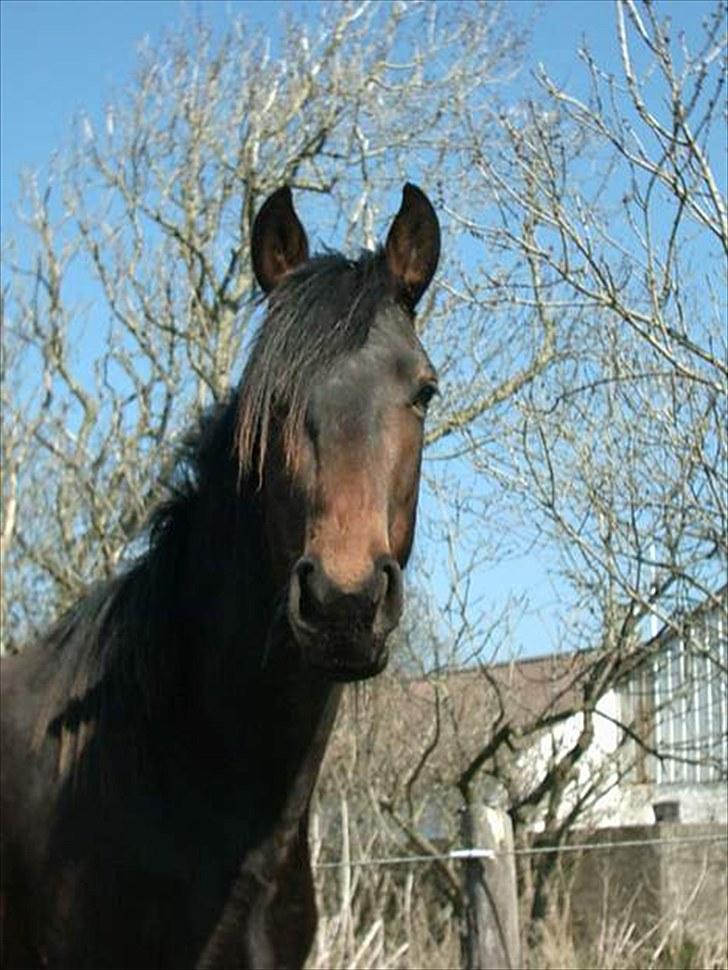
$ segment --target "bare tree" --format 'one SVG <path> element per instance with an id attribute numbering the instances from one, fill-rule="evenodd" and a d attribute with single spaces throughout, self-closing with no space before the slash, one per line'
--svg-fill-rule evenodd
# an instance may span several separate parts
<path id="1" fill-rule="evenodd" d="M 461 106 L 467 103 L 486 127 L 492 123 L 495 83 L 515 70 L 522 41 L 498 7 L 464 5 L 378 4 L 364 1 L 319 8 L 313 27 L 291 17 L 275 53 L 271 42 L 248 31 L 243 17 L 233 20 L 221 41 L 197 20 L 172 33 L 159 49 L 142 49 L 135 81 L 127 92 L 109 101 L 103 120 L 80 116 L 70 150 L 54 159 L 47 184 L 28 176 L 21 213 L 25 223 L 22 248 L 9 242 L 4 255 L 4 354 L 13 379 L 3 385 L 3 555 L 6 579 L 4 637 L 14 647 L 74 599 L 93 577 L 109 574 L 134 551 L 133 539 L 170 482 L 174 454 L 189 417 L 223 395 L 238 375 L 246 341 L 257 319 L 248 254 L 251 221 L 259 201 L 277 184 L 292 184 L 305 208 L 316 207 L 316 223 L 334 231 L 344 247 L 373 246 L 384 213 L 407 178 L 421 181 L 439 199 L 457 172 L 459 191 L 467 189 L 459 170 L 462 151 Z M 439 299 L 421 316 L 436 340 L 453 300 Z M 466 178 L 475 199 L 478 178 L 471 172 Z"/>
<path id="2" fill-rule="evenodd" d="M 621 755 L 600 770 L 593 757 L 600 698 L 656 665 L 666 637 L 679 637 L 697 678 L 680 689 L 692 692 L 701 677 L 726 695 L 726 666 L 718 644 L 689 632 L 696 610 L 725 614 L 728 391 L 726 332 L 726 203 L 719 168 L 724 134 L 726 45 L 722 4 L 706 22 L 701 48 L 690 52 L 654 5 L 625 2 L 616 7 L 615 40 L 622 64 L 619 76 L 608 75 L 583 51 L 590 91 L 583 101 L 540 74 L 540 98 L 500 120 L 502 138 L 493 141 L 463 109 L 472 168 L 483 178 L 480 208 L 449 202 L 454 223 L 482 242 L 483 261 L 462 268 L 444 284 L 461 307 L 471 308 L 463 359 L 452 363 L 448 396 L 431 435 L 430 487 L 448 511 L 432 546 L 450 565 L 434 564 L 438 611 L 424 611 L 409 634 L 407 715 L 426 707 L 403 736 L 389 735 L 389 758 L 400 766 L 378 792 L 380 806 L 412 852 L 434 851 L 425 831 L 433 812 L 441 819 L 440 835 L 456 844 L 456 808 L 486 797 L 491 784 L 503 786 L 521 845 L 538 822 L 540 845 L 559 846 L 575 827 L 591 825 L 596 807 L 633 769 L 640 750 L 660 764 L 678 761 L 725 779 L 724 740 L 712 749 L 686 744 L 681 751 L 665 749 L 653 730 L 660 711 L 613 714 Z M 513 651 L 508 629 L 520 606 L 511 598 L 496 609 L 478 594 L 487 587 L 487 566 L 500 549 L 549 551 L 559 592 L 557 613 L 564 655 L 542 665 L 531 684 L 491 665 Z M 552 905 L 563 903 L 557 854 L 543 854 L 521 865 L 521 884 L 532 946 Z M 519 321 L 530 317 L 529 341 L 511 356 L 507 388 L 496 367 L 508 354 L 502 343 Z M 444 860 L 432 866 L 452 913 L 462 911 L 454 871 Z M 491 331 L 475 321 L 488 306 Z"/>
<path id="3" fill-rule="evenodd" d="M 544 98 L 518 121 L 504 119 L 505 150 L 488 153 L 473 124 L 473 156 L 501 217 L 499 224 L 482 227 L 483 238 L 511 264 L 510 298 L 525 304 L 559 335 L 550 367 L 517 398 L 499 429 L 511 449 L 491 445 L 492 434 L 468 424 L 469 449 L 478 471 L 496 474 L 564 555 L 564 574 L 591 612 L 600 603 L 599 629 L 655 612 L 663 624 L 679 609 L 701 601 L 717 588 L 726 553 L 726 402 L 728 367 L 725 321 L 726 202 L 710 160 L 716 150 L 720 159 L 725 72 L 724 8 L 720 4 L 707 24 L 701 50 L 688 52 L 652 4 L 618 3 L 616 34 L 622 61 L 622 77 L 606 76 L 585 49 L 582 54 L 589 71 L 591 99 L 584 102 L 560 89 L 545 73 L 540 78 Z M 649 61 L 641 77 L 632 63 Z"/>
<path id="4" fill-rule="evenodd" d="M 592 745 L 598 699 L 647 663 L 661 641 L 649 638 L 651 628 L 671 629 L 702 662 L 699 668 L 726 692 L 726 662 L 716 644 L 686 634 L 684 622 L 696 608 L 725 612 L 728 474 L 728 359 L 726 337 L 726 201 L 720 169 L 725 132 L 725 8 L 721 3 L 706 22 L 700 49 L 691 52 L 654 5 L 625 1 L 616 5 L 616 42 L 622 63 L 619 76 L 609 75 L 583 50 L 590 91 L 585 100 L 561 88 L 543 71 L 539 77 L 541 96 L 518 115 L 502 118 L 503 139 L 495 149 L 465 112 L 473 163 L 498 217 L 484 207 L 482 220 L 455 206 L 454 217 L 500 259 L 483 271 L 493 287 L 495 305 L 506 303 L 539 319 L 543 336 L 522 366 L 526 380 L 501 407 L 496 396 L 482 418 L 465 409 L 451 412 L 452 428 L 476 474 L 464 504 L 477 512 L 470 520 L 471 545 L 485 547 L 506 521 L 525 548 L 546 549 L 555 557 L 562 647 L 575 659 L 561 674 L 562 686 L 525 714 L 514 714 L 513 687 L 489 672 L 493 642 L 486 626 L 463 609 L 458 639 L 481 645 L 484 709 L 492 711 L 483 741 L 463 753 L 455 783 L 466 803 L 485 774 L 505 783 L 516 829 L 525 832 L 538 817 L 545 841 L 559 844 L 615 780 L 612 772 L 585 783 L 581 771 Z M 544 856 L 533 862 L 531 916 L 537 923 L 545 914 L 556 856 Z M 568 722 L 578 727 L 555 743 L 547 763 L 524 777 L 525 756 L 540 735 L 555 737 Z M 638 742 L 658 760 L 677 756 L 659 747 L 637 717 L 619 724 L 623 739 Z M 724 756 L 685 750 L 684 759 L 699 758 L 725 777 Z M 545 366 L 529 368 L 547 346 Z M 496 478 L 502 490 L 485 485 Z"/>

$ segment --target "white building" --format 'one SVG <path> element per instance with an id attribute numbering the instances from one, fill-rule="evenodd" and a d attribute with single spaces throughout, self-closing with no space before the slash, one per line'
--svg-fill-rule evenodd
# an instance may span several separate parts
<path id="1" fill-rule="evenodd" d="M 599 698 L 594 719 L 594 739 L 580 761 L 560 813 L 565 815 L 579 798 L 588 806 L 578 824 L 598 827 L 649 824 L 659 820 L 689 823 L 728 822 L 728 641 L 726 588 L 722 591 L 719 605 L 696 610 L 681 621 L 674 621 L 644 646 L 645 663 Z M 583 714 L 576 714 L 542 735 L 522 760 L 532 777 L 575 744 L 583 727 Z"/>

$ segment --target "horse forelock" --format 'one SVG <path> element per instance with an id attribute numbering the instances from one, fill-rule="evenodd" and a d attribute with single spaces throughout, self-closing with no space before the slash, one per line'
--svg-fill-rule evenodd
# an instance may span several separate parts
<path id="1" fill-rule="evenodd" d="M 269 444 L 273 433 L 280 435 L 284 461 L 289 469 L 295 468 L 310 395 L 319 380 L 343 358 L 365 343 L 379 305 L 388 295 L 384 277 L 384 266 L 382 252 L 364 252 L 356 262 L 334 252 L 315 257 L 288 277 L 271 295 L 268 312 L 258 332 L 241 382 L 235 444 L 241 479 L 253 474 L 261 484 Z"/>

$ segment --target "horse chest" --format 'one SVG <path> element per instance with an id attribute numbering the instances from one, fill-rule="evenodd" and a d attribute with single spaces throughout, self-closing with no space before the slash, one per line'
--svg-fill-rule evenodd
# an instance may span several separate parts
<path id="1" fill-rule="evenodd" d="M 66 859 L 47 881 L 50 910 L 45 921 L 49 931 L 40 948 L 48 967 L 255 968 L 300 966 L 312 941 L 315 919 L 313 891 L 302 819 L 297 829 L 281 832 L 251 848 L 240 849 L 240 840 L 230 838 L 230 821 L 218 818 L 217 829 L 207 821 L 196 833 L 176 826 L 164 832 L 156 822 L 138 828 L 134 839 L 126 839 L 123 855 L 113 835 L 116 824 L 88 832 L 87 851 Z"/>
<path id="2" fill-rule="evenodd" d="M 248 854 L 243 861 L 239 873 L 230 888 L 225 905 L 196 966 L 205 970 L 224 970 L 229 967 L 284 968 L 301 966 L 313 940 L 316 918 L 314 893 L 305 835 L 302 829 L 282 839 L 280 833 Z"/>

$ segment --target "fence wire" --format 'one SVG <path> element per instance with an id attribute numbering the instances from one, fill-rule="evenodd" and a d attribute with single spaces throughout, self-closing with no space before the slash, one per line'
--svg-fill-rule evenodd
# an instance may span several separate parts
<path id="1" fill-rule="evenodd" d="M 519 856 L 542 854 L 626 848 L 653 845 L 672 845 L 723 842 L 728 843 L 728 836 L 717 835 L 633 840 L 587 843 L 514 849 L 509 852 L 477 847 L 453 849 L 446 852 L 415 855 L 384 857 L 356 860 L 315 863 L 313 869 L 326 869 L 346 867 L 351 868 L 360 868 L 377 866 L 421 864 L 439 860 L 459 861 L 475 859 L 493 859 L 497 857 L 510 855 Z"/>

